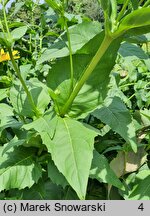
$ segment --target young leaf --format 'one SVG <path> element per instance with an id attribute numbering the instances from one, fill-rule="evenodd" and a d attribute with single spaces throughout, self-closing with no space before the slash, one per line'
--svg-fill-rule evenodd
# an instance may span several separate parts
<path id="1" fill-rule="evenodd" d="M 118 188 L 120 188 L 122 187 L 122 183 L 121 182 L 110 167 L 108 162 L 105 156 L 101 155 L 96 151 L 94 151 L 93 160 L 92 159 L 92 164 L 90 172 L 90 178 L 96 179 L 101 182 L 107 183 L 114 186 Z"/>
<path id="2" fill-rule="evenodd" d="M 111 127 L 112 129 L 113 130 L 121 135 L 126 141 L 126 142 L 130 143 L 132 148 L 135 152 L 137 151 L 137 147 L 135 135 L 135 131 L 134 124 L 133 124 L 131 116 L 128 110 L 120 98 L 116 97 L 112 98 L 109 98 L 105 101 L 103 106 L 93 112 L 93 115 L 100 120 Z"/>
<path id="3" fill-rule="evenodd" d="M 65 177 L 68 182 L 76 192 L 80 199 L 84 199 L 86 194 L 87 182 L 88 182 L 89 172 L 91 165 L 93 155 L 94 143 L 94 138 L 97 134 L 94 131 L 87 128 L 80 123 L 75 120 L 68 118 L 62 118 L 58 117 L 57 128 L 55 132 L 54 138 L 52 139 L 51 146 L 46 143 L 47 148 L 49 149 L 50 147 L 50 152 L 53 160 L 58 169 Z"/>

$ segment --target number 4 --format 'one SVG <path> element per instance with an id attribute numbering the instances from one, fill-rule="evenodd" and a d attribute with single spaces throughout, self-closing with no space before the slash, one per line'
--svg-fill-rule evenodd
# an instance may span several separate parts
<path id="1" fill-rule="evenodd" d="M 143 211 L 144 209 L 143 203 L 141 203 L 138 208 L 139 210 Z"/>

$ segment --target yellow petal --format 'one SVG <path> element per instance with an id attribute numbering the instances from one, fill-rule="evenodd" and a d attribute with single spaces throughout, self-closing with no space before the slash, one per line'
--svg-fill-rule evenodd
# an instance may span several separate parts
<path id="1" fill-rule="evenodd" d="M 6 54 L 2 48 L 0 51 L 0 62 L 6 61 L 10 60 L 10 56 L 8 52 Z M 17 50 L 15 50 L 12 52 L 14 59 L 16 59 L 20 58 L 19 53 Z"/>

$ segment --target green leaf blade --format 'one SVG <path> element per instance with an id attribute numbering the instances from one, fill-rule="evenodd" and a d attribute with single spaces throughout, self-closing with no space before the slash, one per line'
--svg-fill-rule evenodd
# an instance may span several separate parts
<path id="1" fill-rule="evenodd" d="M 27 26 L 20 26 L 22 27 L 15 28 L 11 33 L 12 37 L 15 41 L 18 40 L 24 36 L 27 30 Z"/>
<path id="2" fill-rule="evenodd" d="M 63 174 L 68 182 L 76 192 L 78 195 L 80 199 L 84 199 L 86 194 L 86 190 L 89 174 L 89 172 L 93 155 L 94 142 L 94 138 L 96 135 L 95 131 L 90 130 L 82 125 L 82 124 L 74 120 L 67 118 L 63 119 L 59 117 L 58 119 L 57 128 L 54 138 L 52 139 L 51 148 L 51 153 L 52 159 L 60 172 Z"/>
<path id="3" fill-rule="evenodd" d="M 107 160 L 103 155 L 101 155 L 96 151 L 94 151 L 94 154 L 91 168 L 90 173 L 90 178 L 92 178 L 96 179 L 101 182 L 107 183 L 121 189 L 122 188 L 122 184 L 118 177 L 115 174 L 112 169 L 111 169 Z"/>
<path id="4" fill-rule="evenodd" d="M 35 183 L 36 183 L 41 176 L 42 171 L 40 166 L 34 162 L 33 157 L 35 153 L 34 149 L 29 149 L 27 152 L 25 148 L 21 147 L 15 148 L 12 152 L 12 150 L 6 153 L 2 156 L 3 148 L 4 147 L 1 147 L 0 160 L 0 191 L 4 190 L 5 189 L 7 190 L 15 188 L 22 189 L 26 187 L 30 187 Z"/>
<path id="5" fill-rule="evenodd" d="M 101 108 L 94 111 L 93 114 L 95 117 L 99 119 L 103 122 L 111 127 L 112 129 L 113 130 L 119 134 L 131 145 L 132 148 L 136 153 L 137 149 L 136 138 L 135 133 L 135 129 L 133 124 L 132 119 L 129 112 L 123 103 L 120 98 L 116 97 L 112 98 L 107 99 L 103 106 L 101 106 Z"/>

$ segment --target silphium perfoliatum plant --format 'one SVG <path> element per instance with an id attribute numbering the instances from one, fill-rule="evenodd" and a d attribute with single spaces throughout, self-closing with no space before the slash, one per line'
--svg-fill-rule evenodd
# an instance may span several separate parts
<path id="1" fill-rule="evenodd" d="M 67 1 L 62 1 L 44 0 L 57 15 L 63 31 L 59 38 L 50 47 L 45 49 L 38 60 L 37 65 L 54 60 L 50 70 L 46 78 L 46 85 L 41 83 L 35 78 L 30 79 L 30 82 L 22 78 L 20 71 L 15 62 L 11 53 L 12 44 L 3 43 L 8 49 L 12 62 L 22 86 L 17 83 L 10 89 L 10 100 L 16 112 L 19 116 L 26 116 L 30 121 L 24 117 L 24 124 L 18 126 L 18 128 L 26 133 L 38 134 L 39 145 L 37 146 L 40 150 L 38 154 L 45 151 L 50 155 L 47 164 L 48 177 L 55 183 L 63 186 L 70 185 L 74 190 L 80 199 L 85 199 L 86 195 L 87 185 L 89 177 L 114 186 L 121 189 L 122 184 L 115 174 L 110 168 L 107 159 L 94 148 L 94 139 L 100 134 L 98 130 L 82 122 L 82 119 L 91 113 L 95 117 L 107 124 L 124 139 L 128 147 L 137 152 L 137 145 L 134 126 L 130 113 L 119 97 L 111 97 L 109 93 L 110 73 L 115 63 L 118 50 L 122 42 L 125 38 L 148 33 L 150 28 L 150 13 L 149 0 L 143 6 L 139 5 L 139 1 L 121 1 L 122 7 L 118 14 L 117 0 L 99 0 L 104 16 L 104 25 L 94 21 L 85 21 L 73 26 L 68 27 L 71 20 L 70 16 L 66 13 Z M 25 177 L 21 186 L 18 181 L 22 181 L 21 177 L 13 185 L 10 178 L 13 172 L 8 170 L 4 172 L 5 167 L 12 167 L 7 164 L 3 165 L 1 172 L 0 182 L 7 178 L 10 183 L 6 185 L 3 183 L 0 189 L 20 188 L 29 187 L 41 177 L 41 166 L 34 159 L 35 153 L 34 148 L 30 150 L 30 154 L 25 150 L 27 145 L 26 139 L 18 135 L 11 140 L 2 152 L 3 158 L 3 162 L 11 160 L 12 164 L 16 163 L 14 162 L 16 155 L 21 154 L 20 158 L 16 159 L 24 161 L 24 170 L 28 167 L 28 171 L 34 173 L 33 178 L 30 174 L 30 182 Z M 24 145 L 12 151 L 12 147 L 19 145 Z M 17 177 L 16 169 L 12 169 Z M 4 37 L 0 37 L 1 41 L 4 42 Z M 56 170 L 53 177 L 52 170 Z M 26 94 L 21 93 L 23 88 Z M 30 161 L 24 160 L 30 157 Z M 39 175 L 35 175 L 35 169 Z M 24 150 L 25 154 L 19 153 Z M 12 35 L 12 31 L 7 33 Z M 17 167 L 19 171 L 22 167 Z M 22 170 L 22 177 L 24 173 Z"/>

